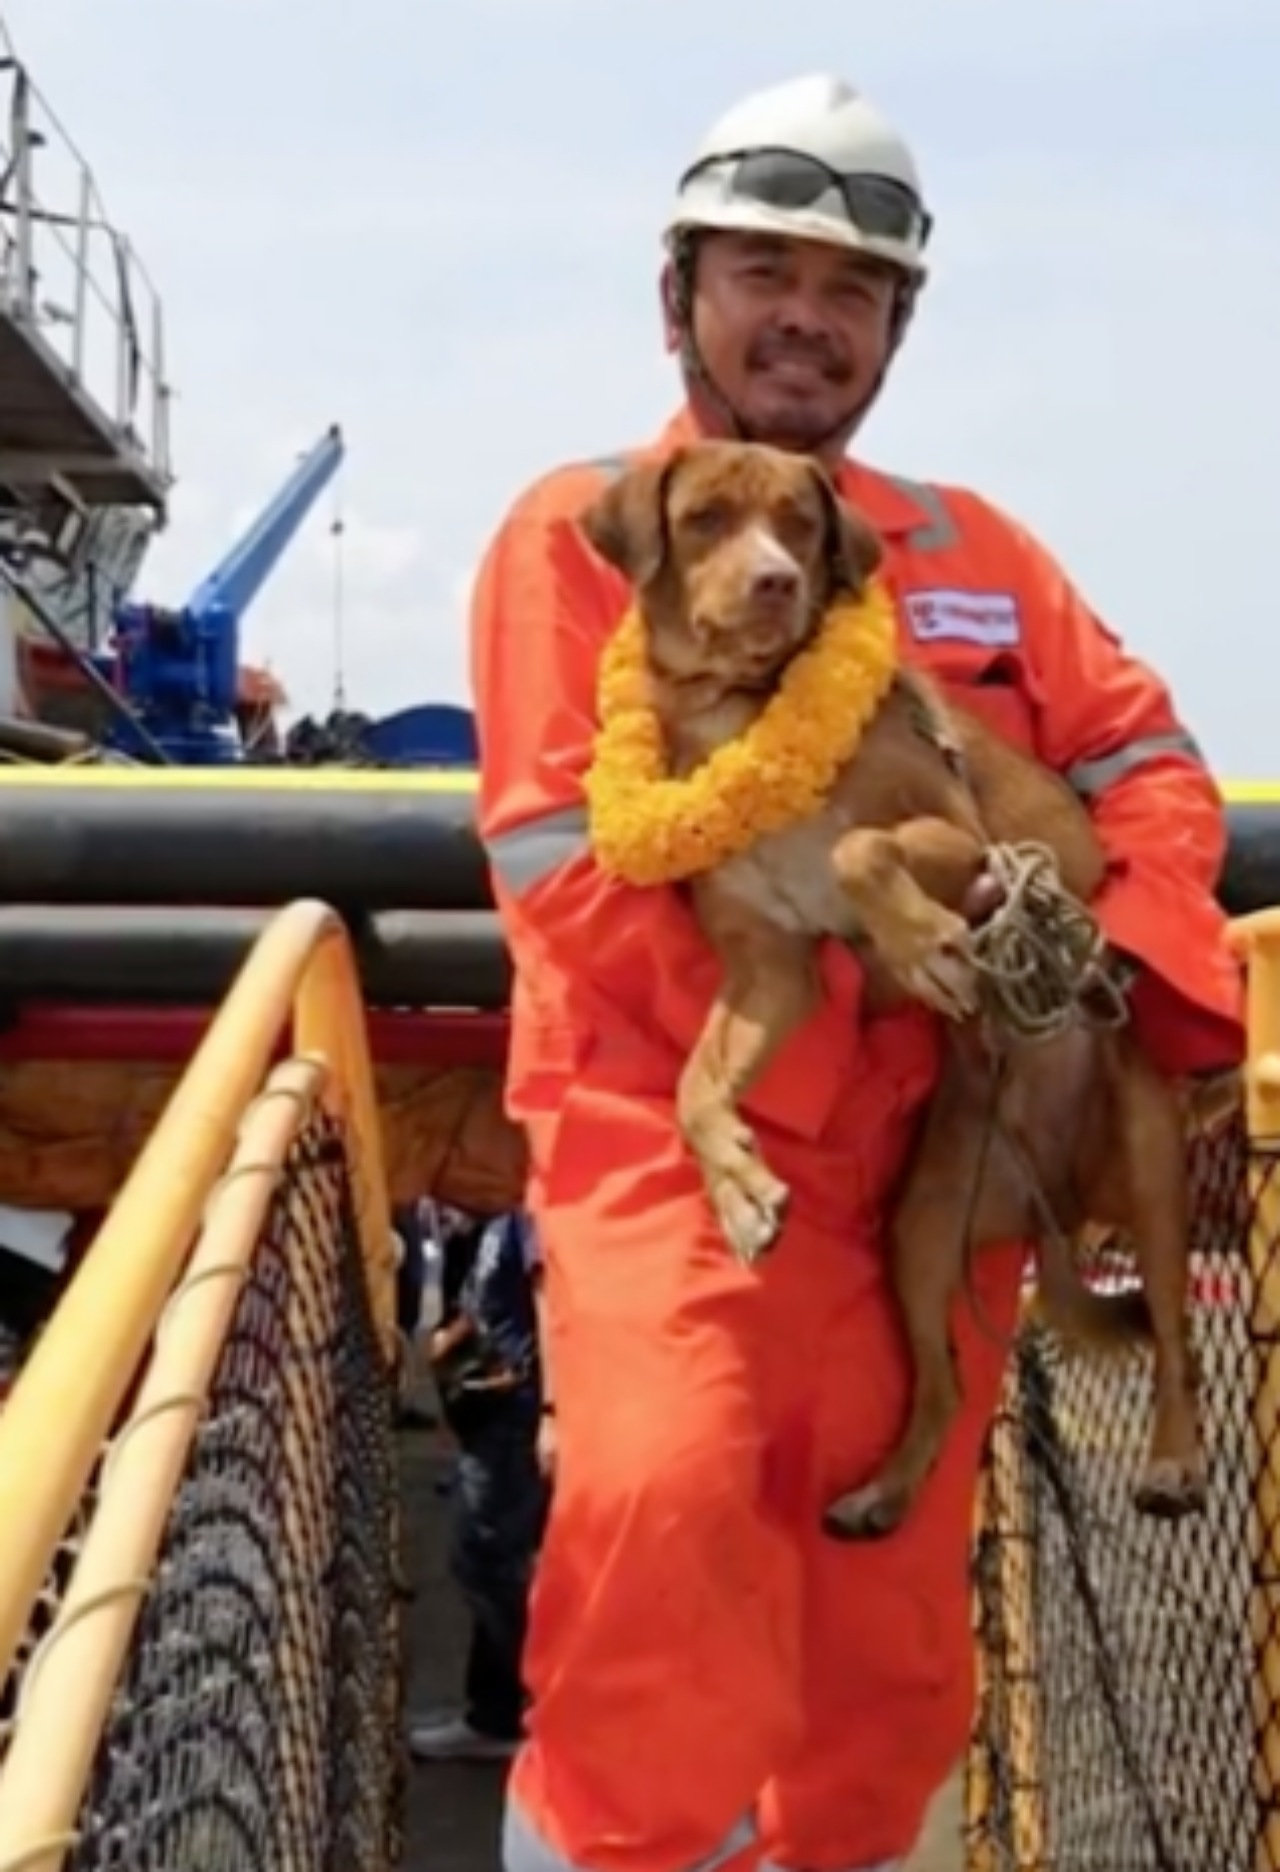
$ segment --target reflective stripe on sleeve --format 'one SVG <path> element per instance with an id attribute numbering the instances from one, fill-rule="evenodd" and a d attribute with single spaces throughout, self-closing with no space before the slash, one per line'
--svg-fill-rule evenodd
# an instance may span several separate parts
<path id="1" fill-rule="evenodd" d="M 590 852 L 589 824 L 586 806 L 579 805 L 554 809 L 486 841 L 486 849 L 491 865 L 506 889 L 518 896 L 542 883 L 563 865 Z"/>
<path id="2" fill-rule="evenodd" d="M 1189 733 L 1180 731 L 1138 738 L 1104 755 L 1078 762 L 1067 770 L 1064 777 L 1080 798 L 1087 799 L 1095 798 L 1132 772 L 1151 762 L 1171 755 L 1183 757 L 1201 766 L 1205 764 L 1199 746 Z"/>

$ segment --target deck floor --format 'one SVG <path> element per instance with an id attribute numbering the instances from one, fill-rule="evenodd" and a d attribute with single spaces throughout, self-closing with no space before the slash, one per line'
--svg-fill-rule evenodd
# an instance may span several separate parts
<path id="1" fill-rule="evenodd" d="M 428 1708 L 451 1702 L 460 1680 L 465 1629 L 462 1613 L 446 1568 L 447 1508 L 437 1489 L 447 1467 L 447 1448 L 439 1432 L 405 1432 L 401 1437 L 407 1572 L 417 1596 L 409 1609 L 409 1708 Z M 498 1872 L 498 1834 L 502 1771 L 491 1766 L 415 1765 L 410 1767 L 407 1872 Z M 959 1839 L 959 1788 L 945 1790 L 918 1850 L 905 1872 L 963 1872 L 963 1859 Z"/>

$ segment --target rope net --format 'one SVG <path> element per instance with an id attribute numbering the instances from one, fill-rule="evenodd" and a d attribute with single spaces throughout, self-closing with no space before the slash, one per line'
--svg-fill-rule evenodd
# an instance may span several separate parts
<path id="1" fill-rule="evenodd" d="M 1275 1731 L 1280 1710 L 1259 1688 L 1266 1633 L 1258 1624 L 1258 1553 L 1274 1532 L 1260 1527 L 1258 1391 L 1263 1364 L 1248 1239 L 1254 1202 L 1266 1202 L 1266 1188 L 1249 1195 L 1250 1147 L 1239 1124 L 1192 1143 L 1194 1317 L 1211 1473 L 1207 1512 L 1172 1526 L 1139 1516 L 1131 1502 L 1150 1427 L 1151 1388 L 1146 1363 L 1090 1360 L 1068 1352 L 1040 1328 L 1029 1328 L 1020 1341 L 990 1449 L 976 1559 L 976 1597 L 981 1677 L 979 1713 L 970 1765 L 968 1867 L 979 1872 L 1280 1872 L 1280 1852 L 1266 1849 L 1266 1813 L 1257 1776 L 1259 1725 Z M 1135 1279 L 1130 1263 L 1113 1254 L 1093 1275 L 1120 1281 Z"/>
<path id="2" fill-rule="evenodd" d="M 100 1745 L 67 1864 L 75 1872 L 257 1871 L 384 1872 L 399 1854 L 395 1706 L 399 1661 L 392 1537 L 395 1485 L 390 1381 L 371 1314 L 343 1135 L 330 1119 L 316 1115 L 295 1142 L 243 1288 Z M 33 1624 L 26 1656 L 51 1618 L 75 1555 L 74 1535 L 61 1553 Z M 0 1752 L 11 1724 L 24 1663 L 21 1658 L 0 1702 Z"/>

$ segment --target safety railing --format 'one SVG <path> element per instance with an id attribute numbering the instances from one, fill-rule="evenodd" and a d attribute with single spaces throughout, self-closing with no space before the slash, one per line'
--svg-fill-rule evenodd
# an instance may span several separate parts
<path id="1" fill-rule="evenodd" d="M 172 479 L 164 323 L 161 301 L 127 235 L 111 221 L 91 168 L 32 79 L 0 24 L 0 74 L 8 92 L 7 111 L 0 112 L 0 302 L 10 318 L 22 321 L 56 357 L 68 376 L 142 458 L 157 481 L 166 486 Z"/>
<path id="2" fill-rule="evenodd" d="M 0 1870 L 32 1872 L 181 1864 L 216 1872 L 253 1863 L 268 1872 L 386 1872 L 396 1857 L 398 1647 L 393 1570 L 395 1481 L 391 1432 L 395 1344 L 393 1256 L 373 1082 L 354 961 L 340 924 L 323 905 L 298 903 L 280 914 L 251 953 L 0 1417 Z"/>
<path id="3" fill-rule="evenodd" d="M 1070 1352 L 1043 1331 L 1028 1329 L 1018 1346 L 986 1469 L 975 1564 L 981 1699 L 968 1773 L 966 1867 L 978 1872 L 1280 1872 L 1280 916 L 1280 910 L 1242 921 L 1236 932 L 1250 980 L 1246 1111 L 1192 1139 L 1194 1317 L 1211 1473 L 1205 1514 L 1171 1526 L 1142 1518 L 1131 1505 L 1150 1422 L 1150 1377 L 1145 1362 L 1095 1361 Z M 1132 1278 L 1132 1268 L 1112 1265 L 1112 1278 Z"/>

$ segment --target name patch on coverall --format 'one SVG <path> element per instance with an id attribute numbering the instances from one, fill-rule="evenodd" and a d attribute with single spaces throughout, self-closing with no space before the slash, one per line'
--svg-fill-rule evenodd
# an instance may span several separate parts
<path id="1" fill-rule="evenodd" d="M 1010 593 L 981 593 L 942 589 L 907 594 L 903 600 L 909 626 L 914 637 L 921 642 L 957 641 L 990 648 L 1012 648 L 1022 641 L 1022 622 L 1017 599 Z"/>

